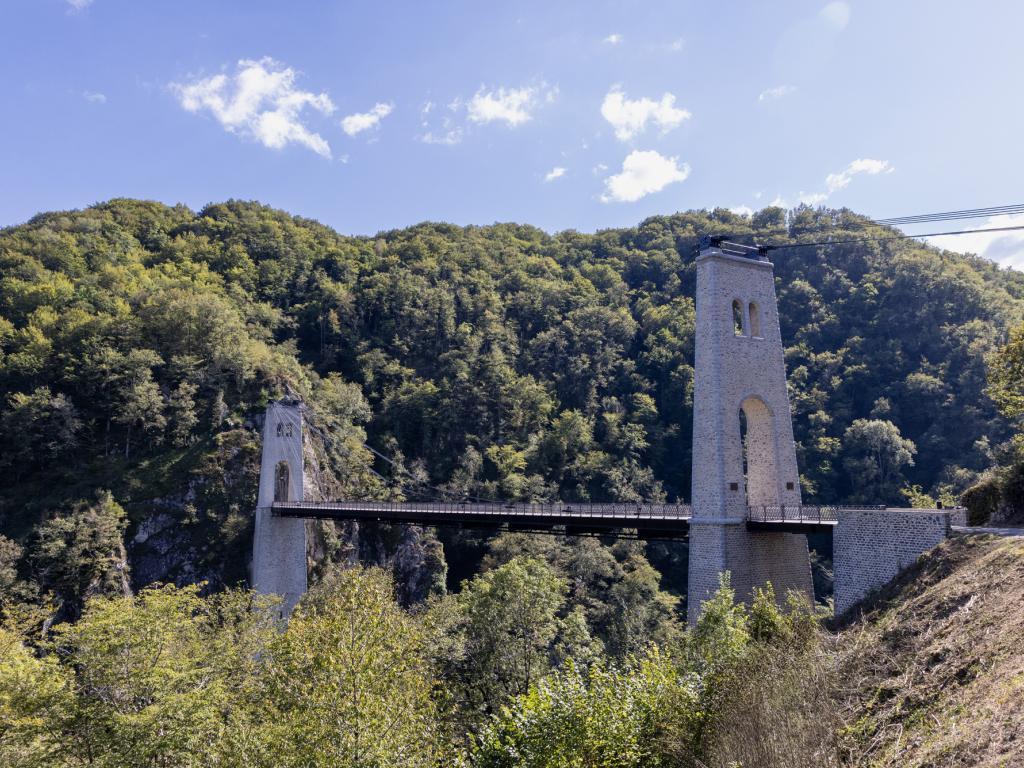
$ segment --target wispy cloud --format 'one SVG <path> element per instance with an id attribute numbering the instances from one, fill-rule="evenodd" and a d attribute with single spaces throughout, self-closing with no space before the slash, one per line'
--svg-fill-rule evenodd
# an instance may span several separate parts
<path id="1" fill-rule="evenodd" d="M 826 24 L 836 30 L 843 30 L 849 23 L 851 15 L 850 5 L 842 0 L 834 0 L 823 7 L 819 12 L 819 18 Z"/>
<path id="2" fill-rule="evenodd" d="M 81 11 L 87 8 L 92 4 L 93 0 L 66 0 L 67 4 L 75 11 Z"/>
<path id="3" fill-rule="evenodd" d="M 331 158 L 331 152 L 328 142 L 304 124 L 302 117 L 306 107 L 325 114 L 334 112 L 334 105 L 326 92 L 317 94 L 296 88 L 297 71 L 266 56 L 259 60 L 240 60 L 233 75 L 220 74 L 183 84 L 175 83 L 170 86 L 176 93 L 183 108 L 193 113 L 208 112 L 229 132 L 252 138 L 269 148 L 279 149 L 293 143 L 307 148 L 324 157 Z"/>
<path id="4" fill-rule="evenodd" d="M 828 174 L 824 181 L 824 189 L 813 192 L 800 191 L 796 197 L 796 203 L 814 206 L 824 204 L 836 192 L 847 187 L 856 176 L 861 175 L 873 176 L 892 173 L 895 169 L 888 161 L 868 158 L 859 158 L 851 162 L 843 169 L 835 173 Z M 769 204 L 769 206 L 786 208 L 791 207 L 791 202 L 778 194 Z M 756 193 L 755 198 L 759 200 L 763 193 Z"/>
<path id="5" fill-rule="evenodd" d="M 853 177 L 860 174 L 875 175 L 892 173 L 894 169 L 888 161 L 875 159 L 861 158 L 853 161 L 841 171 L 827 176 L 825 182 L 828 195 L 848 186 Z"/>
<path id="6" fill-rule="evenodd" d="M 562 177 L 566 174 L 566 168 L 560 166 L 556 166 L 544 176 L 544 181 L 547 183 Z"/>
<path id="7" fill-rule="evenodd" d="M 357 113 L 344 117 L 341 121 L 341 127 L 348 136 L 355 136 L 364 131 L 375 128 L 379 125 L 382 119 L 392 113 L 395 106 L 391 103 L 377 103 L 372 109 L 364 113 Z"/>
<path id="8" fill-rule="evenodd" d="M 467 103 L 469 121 L 477 123 L 504 122 L 511 127 L 516 127 L 532 119 L 533 111 L 543 102 L 553 101 L 556 91 L 545 86 L 529 86 L 517 88 L 500 87 L 495 90 L 485 90 L 482 86 Z"/>
<path id="9" fill-rule="evenodd" d="M 601 197 L 602 202 L 634 202 L 650 194 L 660 191 L 670 184 L 685 180 L 691 171 L 686 163 L 679 165 L 677 157 L 666 157 L 654 150 L 644 151 L 634 150 L 624 160 L 621 172 L 605 179 L 605 192 Z"/>
<path id="10" fill-rule="evenodd" d="M 762 102 L 776 100 L 780 99 L 796 91 L 796 87 L 792 85 L 781 85 L 775 87 L 769 88 L 763 91 L 759 94 L 758 101 Z"/>
<path id="11" fill-rule="evenodd" d="M 861 158 L 853 161 L 840 171 L 826 175 L 823 191 L 809 193 L 801 191 L 797 197 L 798 203 L 814 206 L 823 204 L 836 192 L 847 187 L 855 176 L 862 175 L 867 175 L 871 176 L 891 173 L 895 170 L 888 161 L 865 158 Z"/>
<path id="12" fill-rule="evenodd" d="M 623 36 L 618 33 L 613 33 L 604 38 L 603 42 L 610 45 L 616 45 L 620 44 L 623 40 Z"/>
<path id="13" fill-rule="evenodd" d="M 929 243 L 938 247 L 957 252 L 975 254 L 991 260 L 1005 267 L 1024 270 L 1024 230 L 1004 232 L 979 232 L 957 236 L 948 236 L 928 238 Z M 1024 214 L 992 216 L 982 223 L 970 228 L 979 230 L 1015 226 L 1024 226 Z"/>
<path id="14" fill-rule="evenodd" d="M 440 129 L 431 129 L 427 123 L 423 123 L 426 130 L 417 137 L 419 141 L 428 144 L 452 146 L 460 143 L 464 136 L 464 131 L 462 127 L 454 123 L 448 116 L 442 118 Z"/>
<path id="15" fill-rule="evenodd" d="M 618 86 L 614 86 L 604 97 L 601 107 L 601 115 L 612 125 L 616 138 L 622 141 L 627 141 L 644 132 L 649 124 L 657 125 L 663 133 L 670 131 L 692 116 L 687 110 L 675 107 L 675 95 L 666 92 L 658 102 L 646 97 L 630 101 Z"/>
<path id="16" fill-rule="evenodd" d="M 748 217 L 752 215 L 754 211 L 751 207 L 743 205 L 739 206 L 734 206 L 729 208 L 730 211 L 738 215 Z"/>
<path id="17" fill-rule="evenodd" d="M 81 93 L 83 99 L 91 103 L 102 104 L 106 103 L 107 97 L 103 93 L 87 90 L 86 90 Z"/>

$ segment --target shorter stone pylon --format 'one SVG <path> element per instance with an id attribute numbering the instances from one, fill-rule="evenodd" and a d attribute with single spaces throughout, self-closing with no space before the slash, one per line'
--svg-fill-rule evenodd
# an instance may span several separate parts
<path id="1" fill-rule="evenodd" d="M 263 430 L 261 470 L 255 522 L 252 568 L 252 583 L 255 590 L 265 594 L 276 594 L 282 598 L 282 614 L 288 616 L 307 589 L 306 524 L 304 519 L 274 517 L 270 506 L 275 501 L 302 501 L 304 496 L 303 421 L 301 401 L 290 397 L 268 404 Z"/>

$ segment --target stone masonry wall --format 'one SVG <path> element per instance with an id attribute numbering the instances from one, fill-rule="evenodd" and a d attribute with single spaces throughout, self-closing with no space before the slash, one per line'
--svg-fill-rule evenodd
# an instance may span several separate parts
<path id="1" fill-rule="evenodd" d="M 306 522 L 301 519 L 274 517 L 271 513 L 271 506 L 278 492 L 284 493 L 287 501 L 304 501 L 307 478 L 305 473 L 302 411 L 299 404 L 281 401 L 268 405 L 263 433 L 261 469 L 253 543 L 252 584 L 259 593 L 279 595 L 282 599 L 281 611 L 287 617 L 307 589 Z M 288 466 L 288 481 L 284 489 L 275 488 L 280 465 Z"/>
<path id="2" fill-rule="evenodd" d="M 702 602 L 717 589 L 721 572 L 728 571 L 738 598 L 747 601 L 754 587 L 771 581 L 780 600 L 790 588 L 812 596 L 810 565 L 806 539 L 800 534 L 749 532 L 745 523 L 748 504 L 797 506 L 801 499 L 772 264 L 760 258 L 733 255 L 714 247 L 703 250 L 696 260 L 697 270 L 692 505 L 689 558 L 688 621 L 696 622 Z M 746 463 L 740 417 L 742 409 L 746 423 Z"/>
<path id="3" fill-rule="evenodd" d="M 957 518 L 957 510 L 878 509 L 874 510 L 840 510 L 834 535 L 833 546 L 835 601 L 835 614 L 840 615 L 862 600 L 870 591 L 880 588 L 897 576 L 900 571 L 914 563 L 920 555 L 942 542 L 949 534 L 951 526 Z"/>
<path id="4" fill-rule="evenodd" d="M 718 589 L 720 574 L 727 571 L 737 599 L 750 604 L 755 587 L 762 587 L 770 581 L 780 602 L 791 591 L 796 591 L 813 603 L 813 593 L 806 537 L 802 534 L 748 531 L 744 522 L 724 524 L 690 523 L 690 566 L 687 598 L 688 619 L 691 624 L 698 618 L 700 605 Z"/>

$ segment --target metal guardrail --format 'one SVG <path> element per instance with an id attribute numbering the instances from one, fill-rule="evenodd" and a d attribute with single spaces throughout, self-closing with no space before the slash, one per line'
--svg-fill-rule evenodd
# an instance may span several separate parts
<path id="1" fill-rule="evenodd" d="M 802 523 L 825 524 L 836 523 L 838 519 L 838 512 L 842 509 L 852 508 L 863 509 L 867 507 L 848 507 L 832 505 L 756 505 L 747 507 L 747 520 L 752 522 L 767 523 Z"/>
<path id="2" fill-rule="evenodd" d="M 523 518 L 538 520 L 548 518 L 563 522 L 567 520 L 620 522 L 627 528 L 631 520 L 681 522 L 692 518 L 692 505 L 679 503 L 608 503 L 574 502 L 533 503 L 523 502 L 391 502 L 346 500 L 319 502 L 306 501 L 274 502 L 274 508 L 288 511 L 293 517 L 296 510 L 309 509 L 311 517 L 322 516 L 324 512 L 350 512 L 361 516 L 398 517 L 422 516 L 426 518 L 450 515 L 462 518 L 493 519 L 498 523 Z M 753 523 L 777 524 L 835 525 L 838 521 L 839 513 L 844 510 L 885 511 L 885 506 L 849 505 L 755 505 L 747 507 L 746 520 Z M 919 510 L 925 512 L 937 510 Z"/>
<path id="3" fill-rule="evenodd" d="M 293 502 L 275 502 L 274 507 L 297 509 L 346 511 L 380 515 L 420 513 L 432 515 L 470 515 L 505 519 L 518 517 L 587 518 L 597 518 L 622 520 L 645 519 L 683 520 L 692 517 L 691 505 L 678 503 L 593 503 L 589 502 L 569 503 L 565 502 L 543 503 L 509 502 L 398 502 L 342 501 L 316 502 L 297 501 Z"/>

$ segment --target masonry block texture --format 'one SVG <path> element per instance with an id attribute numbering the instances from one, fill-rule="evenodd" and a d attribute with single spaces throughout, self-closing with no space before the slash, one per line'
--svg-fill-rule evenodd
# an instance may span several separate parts
<path id="1" fill-rule="evenodd" d="M 301 403 L 293 400 L 282 400 L 268 405 L 263 431 L 261 470 L 255 524 L 252 570 L 252 582 L 255 590 L 264 594 L 276 594 L 282 598 L 282 614 L 288 616 L 307 588 L 306 523 L 301 519 L 275 517 L 270 513 L 273 501 L 304 501 L 303 420 Z"/>
<path id="2" fill-rule="evenodd" d="M 750 532 L 745 527 L 747 505 L 800 505 L 801 497 L 772 265 L 768 260 L 731 255 L 716 247 L 703 250 L 697 258 L 696 325 L 692 502 L 688 599 L 688 619 L 692 624 L 698 617 L 702 603 L 717 588 L 721 572 L 729 570 L 738 598 L 748 600 L 754 587 L 771 581 L 781 601 L 789 589 L 813 597 L 807 540 L 801 534 Z M 746 427 L 744 436 L 741 426 L 741 411 Z"/>
<path id="3" fill-rule="evenodd" d="M 921 554 L 936 546 L 949 536 L 952 524 L 957 524 L 962 516 L 962 510 L 923 510 L 913 509 L 855 510 L 840 510 L 833 543 L 835 610 L 837 617 L 858 603 L 870 592 L 883 586 L 893 579 L 905 568 L 913 564 Z"/>

